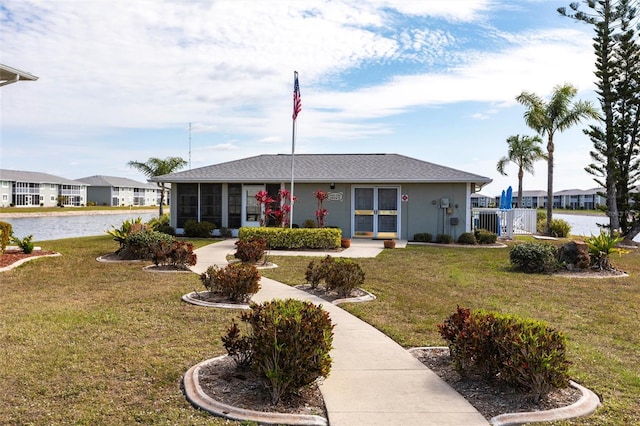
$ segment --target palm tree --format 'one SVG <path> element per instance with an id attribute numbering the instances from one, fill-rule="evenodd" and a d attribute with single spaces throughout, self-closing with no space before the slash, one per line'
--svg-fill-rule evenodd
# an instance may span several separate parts
<path id="1" fill-rule="evenodd" d="M 168 157 L 164 159 L 156 158 L 151 157 L 145 163 L 134 161 L 129 161 L 127 165 L 138 170 L 147 177 L 156 177 L 171 173 L 185 167 L 188 163 L 183 159 L 179 157 Z M 161 195 L 159 209 L 159 216 L 163 216 L 163 208 L 165 197 L 165 192 L 166 188 L 164 182 L 158 182 L 157 184 L 161 189 Z"/>
<path id="2" fill-rule="evenodd" d="M 534 93 L 524 91 L 515 99 L 527 109 L 524 114 L 525 123 L 542 136 L 547 136 L 547 157 L 548 171 L 547 194 L 547 217 L 546 230 L 549 234 L 552 219 L 553 197 L 554 140 L 554 136 L 557 131 L 561 132 L 577 124 L 584 118 L 599 119 L 599 114 L 590 102 L 580 100 L 571 103 L 578 90 L 570 84 L 566 84 L 554 87 L 552 95 L 547 102 Z"/>
<path id="3" fill-rule="evenodd" d="M 511 136 L 507 139 L 508 149 L 508 154 L 500 159 L 497 164 L 497 171 L 506 177 L 505 167 L 510 162 L 515 163 L 518 167 L 518 208 L 522 207 L 523 176 L 525 171 L 532 174 L 534 173 L 533 163 L 538 160 L 547 158 L 541 147 L 542 139 L 538 136 L 524 136 L 517 135 Z"/>

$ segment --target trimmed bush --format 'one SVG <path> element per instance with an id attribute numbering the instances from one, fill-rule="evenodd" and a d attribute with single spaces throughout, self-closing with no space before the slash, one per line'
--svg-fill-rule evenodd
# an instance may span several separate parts
<path id="1" fill-rule="evenodd" d="M 215 265 L 208 267 L 206 271 L 200 275 L 201 281 L 207 290 L 212 293 L 220 294 L 232 301 L 247 302 L 251 296 L 259 291 L 260 287 L 259 281 L 261 277 L 258 270 L 255 266 L 250 264 L 237 263 L 228 265 L 223 269 Z"/>
<path id="2" fill-rule="evenodd" d="M 552 219 L 551 224 L 550 231 L 550 235 L 554 237 L 560 238 L 564 238 L 569 236 L 569 234 L 571 227 L 567 221 L 560 219 Z"/>
<path id="3" fill-rule="evenodd" d="M 311 260 L 307 267 L 305 274 L 305 279 L 311 286 L 314 290 L 319 284 L 322 280 L 326 280 L 327 275 L 330 269 L 334 264 L 334 260 L 329 254 L 325 258 L 319 261 L 315 260 Z"/>
<path id="4" fill-rule="evenodd" d="M 327 312 L 310 302 L 290 299 L 251 304 L 251 311 L 242 313 L 241 320 L 250 326 L 249 345 L 241 342 L 242 337 L 236 328 L 230 328 L 230 333 L 223 340 L 225 347 L 238 348 L 249 347 L 252 352 L 251 368 L 258 373 L 270 394 L 272 403 L 277 404 L 280 399 L 311 383 L 321 376 L 328 377 L 332 361 L 329 353 L 332 347 L 333 335 L 333 326 Z"/>
<path id="5" fill-rule="evenodd" d="M 365 274 L 359 264 L 348 258 L 342 258 L 334 260 L 325 277 L 326 287 L 327 291 L 335 290 L 340 297 L 348 297 L 355 288 L 362 285 L 365 279 Z"/>
<path id="6" fill-rule="evenodd" d="M 121 259 L 138 260 L 147 259 L 151 260 L 154 257 L 156 249 L 162 243 L 169 245 L 174 241 L 174 237 L 167 234 L 145 228 L 141 223 L 142 227 L 140 231 L 136 232 L 131 231 L 124 241 L 122 249 L 118 251 L 118 255 Z"/>
<path id="7" fill-rule="evenodd" d="M 235 243 L 236 251 L 233 256 L 242 262 L 251 264 L 259 262 L 262 258 L 267 247 L 266 242 L 263 238 L 253 238 L 255 239 L 243 240 L 239 240 Z"/>
<path id="8" fill-rule="evenodd" d="M 415 233 L 414 236 L 413 240 L 416 242 L 432 242 L 433 238 L 432 234 L 428 233 Z"/>
<path id="9" fill-rule="evenodd" d="M 461 234 L 458 238 L 457 243 L 460 244 L 469 245 L 473 245 L 477 244 L 476 238 L 474 234 L 470 232 L 466 232 Z"/>
<path id="10" fill-rule="evenodd" d="M 10 241 L 13 234 L 12 227 L 10 223 L 0 221 L 0 252 L 4 252 L 7 246 Z"/>
<path id="11" fill-rule="evenodd" d="M 551 328 L 543 322 L 522 319 L 515 316 L 506 315 L 478 310 L 473 312 L 458 306 L 456 312 L 438 326 L 441 336 L 448 343 L 454 367 L 464 376 L 481 374 L 485 379 L 498 379 L 526 391 L 537 401 L 555 388 L 562 388 L 568 386 L 568 369 L 569 363 L 566 358 L 566 338 L 562 333 Z"/>
<path id="12" fill-rule="evenodd" d="M 449 244 L 453 242 L 453 239 L 451 235 L 447 234 L 438 234 L 436 237 L 436 243 L 443 244 Z"/>
<path id="13" fill-rule="evenodd" d="M 247 240 L 255 238 L 264 238 L 270 249 L 332 249 L 340 247 L 341 239 L 341 230 L 338 228 L 296 228 L 292 229 L 288 228 L 262 227 L 243 227 L 239 229 L 238 240 Z"/>
<path id="14" fill-rule="evenodd" d="M 163 241 L 154 246 L 153 261 L 156 266 L 161 265 L 171 266 L 182 269 L 188 269 L 188 266 L 194 266 L 197 262 L 197 256 L 193 251 L 193 244 L 175 240 L 170 243 Z"/>
<path id="15" fill-rule="evenodd" d="M 497 234 L 493 232 L 489 231 L 485 229 L 475 229 L 474 234 L 476 239 L 479 244 L 495 244 L 497 240 Z"/>
<path id="16" fill-rule="evenodd" d="M 510 262 L 515 269 L 526 273 L 551 273 L 558 269 L 557 253 L 558 249 L 554 245 L 530 242 L 514 245 L 510 250 Z"/>
<path id="17" fill-rule="evenodd" d="M 216 228 L 214 224 L 210 222 L 206 221 L 197 222 L 196 220 L 190 219 L 185 222 L 184 227 L 184 236 L 188 237 L 201 238 L 210 238 L 212 235 L 212 233 Z"/>

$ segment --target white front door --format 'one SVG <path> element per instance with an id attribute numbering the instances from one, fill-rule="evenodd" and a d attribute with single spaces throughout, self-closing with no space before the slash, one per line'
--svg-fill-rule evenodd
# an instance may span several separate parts
<path id="1" fill-rule="evenodd" d="M 255 227 L 260 226 L 261 206 L 255 197 L 255 194 L 264 190 L 264 185 L 243 185 L 242 210 L 242 226 Z"/>
<path id="2" fill-rule="evenodd" d="M 397 238 L 399 231 L 399 225 L 398 221 L 399 211 L 399 194 L 400 192 L 398 187 L 356 187 L 354 190 L 353 201 L 354 199 L 353 221 L 354 237 L 383 238 Z"/>

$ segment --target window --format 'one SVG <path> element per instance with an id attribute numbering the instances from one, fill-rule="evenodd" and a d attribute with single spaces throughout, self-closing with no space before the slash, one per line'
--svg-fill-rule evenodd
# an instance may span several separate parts
<path id="1" fill-rule="evenodd" d="M 9 182 L 7 181 L 2 181 L 2 187 L 7 188 L 8 188 L 9 184 L 8 186 Z"/>
<path id="2" fill-rule="evenodd" d="M 207 221 L 215 224 L 216 228 L 220 228 L 222 220 L 222 184 L 218 183 L 214 183 L 206 184 L 200 184 L 200 221 Z"/>
<path id="3" fill-rule="evenodd" d="M 55 190 L 56 188 L 56 184 L 52 184 L 54 183 L 50 184 L 50 188 L 51 190 Z"/>
<path id="4" fill-rule="evenodd" d="M 176 190 L 178 203 L 177 208 L 177 217 L 176 224 L 178 228 L 183 228 L 186 221 L 190 219 L 198 220 L 198 184 L 194 183 L 184 183 L 180 184 L 177 184 Z"/>
<path id="5" fill-rule="evenodd" d="M 241 227 L 242 198 L 242 185 L 235 183 L 233 184 L 228 184 L 228 227 L 233 229 L 237 229 Z"/>
<path id="6" fill-rule="evenodd" d="M 3 194 L 2 197 L 2 201 L 5 202 L 3 201 L 8 201 L 8 196 L 7 194 Z"/>

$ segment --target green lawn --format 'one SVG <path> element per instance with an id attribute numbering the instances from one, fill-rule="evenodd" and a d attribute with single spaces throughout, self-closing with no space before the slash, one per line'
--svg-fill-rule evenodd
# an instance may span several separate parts
<path id="1" fill-rule="evenodd" d="M 180 295 L 202 287 L 196 274 L 158 274 L 143 272 L 140 264 L 101 264 L 93 259 L 118 247 L 108 236 L 42 242 L 43 249 L 61 251 L 63 257 L 38 259 L 0 276 L 0 424 L 159 424 L 220 425 L 228 423 L 193 409 L 180 392 L 181 375 L 194 363 L 225 352 L 219 339 L 237 312 L 191 306 L 180 301 Z M 613 263 L 631 274 L 630 278 L 583 280 L 515 273 L 508 271 L 508 250 L 411 246 L 406 249 L 386 250 L 375 259 L 357 259 L 367 274 L 365 286 L 379 298 L 373 302 L 348 305 L 344 308 L 380 329 L 404 346 L 443 345 L 435 327 L 457 307 L 487 308 L 544 320 L 568 334 L 572 378 L 599 393 L 605 404 L 594 416 L 569 424 L 617 425 L 640 424 L 640 252 L 613 258 Z M 292 284 L 302 283 L 309 258 L 271 256 L 280 268 L 262 271 L 264 275 Z"/>

